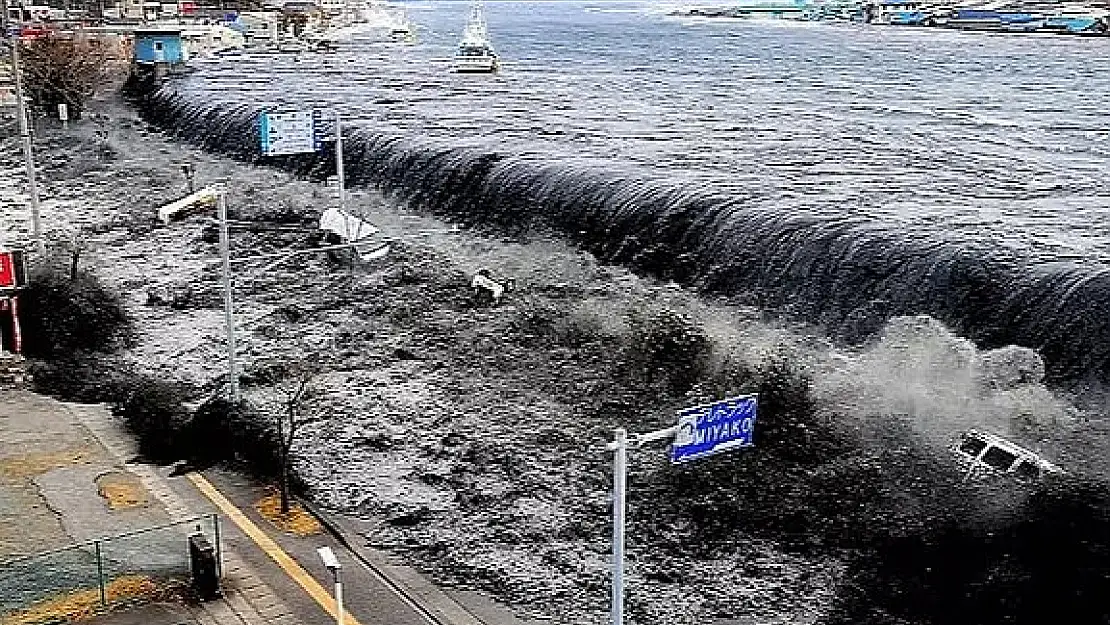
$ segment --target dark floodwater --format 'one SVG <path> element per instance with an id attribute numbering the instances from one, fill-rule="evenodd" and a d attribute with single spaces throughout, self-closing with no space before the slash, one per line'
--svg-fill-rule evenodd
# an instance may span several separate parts
<path id="1" fill-rule="evenodd" d="M 469 10 L 467 3 L 428 2 L 405 5 L 418 31 L 417 45 L 350 44 L 331 55 L 244 56 L 203 63 L 182 88 L 186 93 L 211 92 L 212 99 L 257 101 L 294 106 L 336 106 L 371 128 L 504 146 L 545 159 L 592 157 L 630 162 L 660 171 L 672 179 L 707 181 L 753 194 L 767 208 L 790 212 L 844 213 L 955 233 L 975 247 L 999 241 L 1042 259 L 1110 260 L 1110 240 L 1104 227 L 1110 193 L 1110 75 L 1099 60 L 1110 56 L 1110 38 L 996 35 L 878 26 L 668 18 L 662 6 L 642 3 L 488 2 L 486 13 L 493 41 L 504 59 L 504 71 L 494 77 L 452 74 L 450 57 Z"/>

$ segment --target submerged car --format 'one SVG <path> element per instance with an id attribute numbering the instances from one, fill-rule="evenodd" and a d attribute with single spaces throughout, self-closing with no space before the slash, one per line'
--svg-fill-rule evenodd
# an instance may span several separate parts
<path id="1" fill-rule="evenodd" d="M 1037 481 L 1048 475 L 1065 473 L 1062 469 L 1042 457 L 1038 454 L 997 435 L 975 429 L 964 432 L 952 448 L 966 468 L 965 479 L 1004 474 L 1023 481 Z"/>

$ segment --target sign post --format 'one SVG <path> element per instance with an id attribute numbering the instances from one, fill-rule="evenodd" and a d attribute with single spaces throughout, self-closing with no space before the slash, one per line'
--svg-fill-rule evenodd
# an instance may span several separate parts
<path id="1" fill-rule="evenodd" d="M 24 254 L 20 251 L 0 251 L 0 289 L 14 289 L 22 287 L 26 284 L 26 274 Z"/>
<path id="2" fill-rule="evenodd" d="M 754 427 L 757 414 L 757 396 L 746 395 L 684 409 L 678 413 L 678 421 L 675 426 L 640 435 L 628 435 L 624 428 L 616 428 L 613 442 L 607 445 L 608 450 L 614 452 L 613 533 L 612 555 L 611 625 L 623 625 L 625 521 L 626 504 L 627 454 L 630 444 L 636 449 L 651 441 L 671 439 L 671 463 L 680 464 L 733 449 L 753 446 Z"/>
<path id="3" fill-rule="evenodd" d="M 671 450 L 671 463 L 683 463 L 740 447 L 753 446 L 752 437 L 756 415 L 757 402 L 755 396 L 742 396 L 684 409 L 678 413 L 679 417 Z"/>
<path id="4" fill-rule="evenodd" d="M 341 120 L 337 110 L 334 115 L 335 149 L 338 190 L 338 195 L 340 210 L 345 209 L 345 178 L 343 154 L 343 145 Z"/>
<path id="5" fill-rule="evenodd" d="M 285 113 L 263 113 L 260 117 L 260 131 L 261 151 L 264 156 L 274 156 L 315 152 L 317 148 L 314 138 L 315 119 L 312 112 L 287 112 Z"/>

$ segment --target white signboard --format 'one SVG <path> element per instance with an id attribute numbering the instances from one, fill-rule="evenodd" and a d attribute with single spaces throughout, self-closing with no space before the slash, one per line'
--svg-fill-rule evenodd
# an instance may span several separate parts
<path id="1" fill-rule="evenodd" d="M 64 103 L 58 103 L 58 112 L 60 121 L 68 121 L 68 106 Z"/>
<path id="2" fill-rule="evenodd" d="M 286 113 L 265 113 L 260 116 L 260 138 L 262 155 L 269 156 L 308 153 L 315 152 L 318 146 L 315 137 L 314 116 L 312 112 L 290 112 Z"/>

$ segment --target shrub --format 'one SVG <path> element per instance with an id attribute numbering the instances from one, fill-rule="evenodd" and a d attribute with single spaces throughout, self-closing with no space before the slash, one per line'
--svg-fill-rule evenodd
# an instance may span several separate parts
<path id="1" fill-rule="evenodd" d="M 117 295 L 102 286 L 94 275 L 81 273 L 71 277 L 57 270 L 35 272 L 21 296 L 24 352 L 29 357 L 48 358 L 65 357 L 74 352 L 104 352 L 111 351 L 126 344 L 132 336 L 132 324 Z"/>
<path id="2" fill-rule="evenodd" d="M 138 439 L 140 453 L 152 462 L 169 463 L 182 457 L 179 435 L 188 419 L 188 412 L 183 403 L 187 396 L 185 387 L 180 384 L 166 382 L 142 376 L 135 379 L 129 388 L 118 397 L 113 406 L 113 413 L 123 417 L 128 428 Z"/>
<path id="3" fill-rule="evenodd" d="M 199 407 L 182 432 L 182 439 L 187 445 L 182 451 L 188 460 L 203 465 L 219 463 L 229 463 L 245 469 L 255 476 L 267 478 L 278 475 L 280 468 L 277 438 L 263 418 L 244 401 L 237 405 L 221 397 L 213 397 Z"/>
<path id="4" fill-rule="evenodd" d="M 61 355 L 57 359 L 46 361 L 32 361 L 29 372 L 35 392 L 52 396 L 64 401 L 87 403 L 114 402 L 133 380 L 133 370 L 118 358 L 107 354 L 79 351 Z"/>

